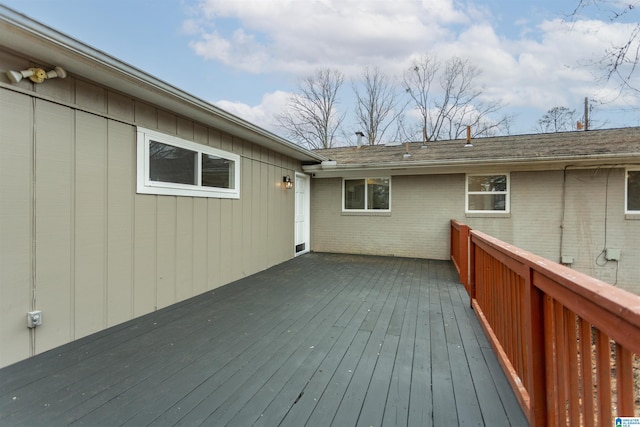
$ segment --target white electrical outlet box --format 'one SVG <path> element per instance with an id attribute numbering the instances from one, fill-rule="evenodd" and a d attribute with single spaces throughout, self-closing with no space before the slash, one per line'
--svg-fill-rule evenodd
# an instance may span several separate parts
<path id="1" fill-rule="evenodd" d="M 616 248 L 607 248 L 605 251 L 605 259 L 611 261 L 619 261 L 621 256 L 621 250 Z"/>
<path id="2" fill-rule="evenodd" d="M 42 312 L 39 310 L 35 310 L 37 311 L 32 311 L 27 313 L 27 326 L 30 328 L 34 328 L 38 326 L 42 325 Z"/>
<path id="3" fill-rule="evenodd" d="M 568 265 L 570 265 L 574 263 L 574 259 L 573 256 L 566 255 L 562 255 L 561 258 L 561 264 Z"/>

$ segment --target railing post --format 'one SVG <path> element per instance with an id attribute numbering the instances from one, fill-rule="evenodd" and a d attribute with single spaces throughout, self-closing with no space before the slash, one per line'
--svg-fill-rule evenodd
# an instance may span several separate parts
<path id="1" fill-rule="evenodd" d="M 469 278 L 469 239 L 470 227 L 461 223 L 459 231 L 459 238 L 460 276 L 467 292 L 470 293 Z"/>
<path id="2" fill-rule="evenodd" d="M 547 400 L 546 377 L 545 336 L 544 293 L 533 285 L 533 271 L 530 267 L 525 278 L 524 292 L 525 330 L 526 360 L 528 377 L 529 411 L 528 418 L 531 426 L 547 426 Z"/>
<path id="3" fill-rule="evenodd" d="M 454 222 L 453 218 L 450 222 L 450 257 L 453 262 L 457 262 L 456 257 L 457 257 L 456 250 L 455 238 L 457 235 L 457 230 L 455 224 L 454 226 Z"/>
<path id="4" fill-rule="evenodd" d="M 467 251 L 468 260 L 467 264 L 468 268 L 468 291 L 470 298 L 470 303 L 471 305 L 476 298 L 476 275 L 477 271 L 476 260 L 476 249 L 475 244 L 473 240 L 473 236 L 469 228 L 467 231 Z"/>

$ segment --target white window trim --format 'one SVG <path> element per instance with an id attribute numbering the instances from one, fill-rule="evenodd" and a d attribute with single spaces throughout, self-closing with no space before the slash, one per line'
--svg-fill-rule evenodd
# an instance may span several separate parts
<path id="1" fill-rule="evenodd" d="M 391 212 L 392 206 L 392 178 L 389 176 L 369 176 L 365 177 L 351 177 L 342 179 L 342 212 L 347 213 L 386 213 Z M 367 186 L 368 186 L 367 181 L 369 179 L 389 179 L 389 209 L 367 209 L 367 199 L 368 195 Z M 365 209 L 345 209 L 345 180 L 365 180 L 365 199 L 364 203 Z"/>
<path id="2" fill-rule="evenodd" d="M 240 199 L 240 156 L 235 154 L 208 146 L 196 143 L 149 129 L 137 127 L 137 193 L 146 194 L 185 196 L 215 198 L 223 198 Z M 158 142 L 198 152 L 197 168 L 201 165 L 200 158 L 202 154 L 208 154 L 235 162 L 234 169 L 234 188 L 221 188 L 165 182 L 150 181 L 149 176 L 149 145 L 152 140 Z"/>
<path id="3" fill-rule="evenodd" d="M 628 207 L 628 173 L 631 172 L 640 172 L 640 168 L 626 168 L 625 171 L 624 187 L 625 187 L 624 195 L 625 209 L 625 214 L 637 215 L 640 214 L 640 210 L 629 210 Z"/>
<path id="4" fill-rule="evenodd" d="M 501 214 L 510 214 L 510 174 L 503 172 L 497 172 L 493 173 L 465 174 L 465 213 L 472 214 L 492 214 L 496 213 Z M 469 191 L 469 177 L 480 176 L 494 176 L 497 175 L 506 175 L 507 191 L 495 191 L 491 192 L 477 191 Z M 505 194 L 505 210 L 469 210 L 469 195 L 486 195 L 488 194 L 495 195 Z"/>

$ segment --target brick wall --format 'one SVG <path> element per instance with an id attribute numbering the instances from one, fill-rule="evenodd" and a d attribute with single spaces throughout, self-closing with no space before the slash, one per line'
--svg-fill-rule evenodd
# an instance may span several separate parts
<path id="1" fill-rule="evenodd" d="M 442 259 L 449 259 L 449 220 L 455 218 L 477 229 L 556 262 L 565 254 L 574 258 L 573 268 L 636 293 L 640 293 L 640 222 L 624 215 L 624 198 L 625 192 L 624 169 L 567 169 L 565 181 L 564 171 L 511 172 L 510 177 L 510 191 L 511 213 L 507 215 L 465 215 L 465 174 L 405 176 L 393 176 L 391 186 L 391 214 L 358 215 L 346 214 L 341 211 L 342 178 L 312 179 L 311 206 L 311 249 L 320 252 L 352 253 Z M 621 261 L 605 261 L 601 253 L 605 246 L 621 249 Z M 564 228 L 561 227 L 564 208 Z"/>

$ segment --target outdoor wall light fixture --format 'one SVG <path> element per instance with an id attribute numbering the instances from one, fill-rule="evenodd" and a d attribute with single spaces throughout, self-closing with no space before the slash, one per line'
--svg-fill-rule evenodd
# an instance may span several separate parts
<path id="1" fill-rule="evenodd" d="M 292 189 L 293 187 L 293 183 L 290 176 L 288 174 L 287 176 L 283 176 L 283 181 L 285 189 Z"/>
<path id="2" fill-rule="evenodd" d="M 67 74 L 65 70 L 60 67 L 55 67 L 54 69 L 47 72 L 41 68 L 30 68 L 26 70 L 18 71 L 12 71 L 10 70 L 6 72 L 8 79 L 13 83 L 19 83 L 22 79 L 27 78 L 35 83 L 42 83 L 45 79 L 60 78 L 66 78 Z"/>

